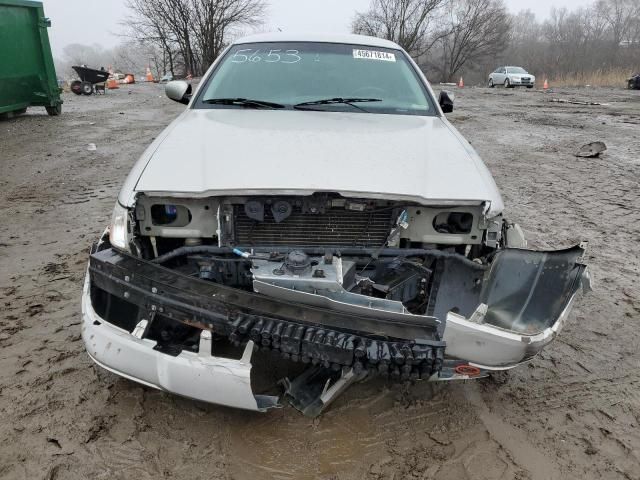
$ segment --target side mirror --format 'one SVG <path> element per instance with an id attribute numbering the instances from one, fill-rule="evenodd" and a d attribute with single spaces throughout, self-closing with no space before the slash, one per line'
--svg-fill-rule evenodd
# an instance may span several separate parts
<path id="1" fill-rule="evenodd" d="M 451 91 L 442 90 L 439 95 L 439 104 L 441 108 L 444 113 L 449 113 L 453 111 L 453 105 L 454 95 Z"/>
<path id="2" fill-rule="evenodd" d="M 175 101 L 186 105 L 190 102 L 191 98 L 192 90 L 192 86 L 188 82 L 181 80 L 177 80 L 168 82 L 165 88 L 165 93 L 170 99 Z"/>

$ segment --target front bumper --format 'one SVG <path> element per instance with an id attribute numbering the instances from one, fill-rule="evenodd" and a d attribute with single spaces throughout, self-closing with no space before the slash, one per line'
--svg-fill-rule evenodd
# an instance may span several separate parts
<path id="1" fill-rule="evenodd" d="M 139 337 L 123 329 L 108 323 L 98 316 L 91 303 L 89 276 L 88 274 L 84 286 L 82 300 L 82 337 L 87 351 L 92 360 L 102 367 L 114 373 L 144 385 L 202 401 L 256 411 L 264 411 L 277 405 L 277 398 L 268 396 L 255 396 L 252 391 L 250 376 L 252 366 L 250 362 L 253 351 L 253 343 L 248 343 L 243 357 L 239 360 L 211 356 L 211 333 L 203 330 L 198 353 L 184 351 L 174 357 L 153 349 L 157 342 Z"/>
<path id="2" fill-rule="evenodd" d="M 468 374 L 453 371 L 460 361 L 444 363 L 444 343 L 437 339 L 437 323 L 430 317 L 419 318 L 412 322 L 370 318 L 290 303 L 188 277 L 171 270 L 112 249 L 105 249 L 91 254 L 82 300 L 83 321 L 82 336 L 88 353 L 97 364 L 121 376 L 155 388 L 207 402 L 258 411 L 277 406 L 277 397 L 254 395 L 251 386 L 251 354 L 258 348 L 276 353 L 291 361 L 305 363 L 334 372 L 353 372 L 360 379 L 366 368 L 406 379 L 457 378 L 469 378 Z M 157 319 L 199 331 L 199 344 L 181 349 L 149 336 L 153 322 Z M 223 336 L 245 352 L 239 360 L 217 354 L 211 338 Z"/>
<path id="3" fill-rule="evenodd" d="M 535 84 L 535 80 L 524 80 L 517 78 L 510 78 L 510 82 L 512 85 L 519 86 L 532 86 Z"/>
<path id="4" fill-rule="evenodd" d="M 278 397 L 255 395 L 251 387 L 251 355 L 258 348 L 278 353 L 288 360 L 310 364 L 337 372 L 353 371 L 357 377 L 364 372 L 376 372 L 401 379 L 445 380 L 479 378 L 491 371 L 511 368 L 532 358 L 553 340 L 564 324 L 579 287 L 589 287 L 587 268 L 579 262 L 585 250 L 580 247 L 557 252 L 539 252 L 511 249 L 495 260 L 485 282 L 478 310 L 468 317 L 448 311 L 444 327 L 432 317 L 418 317 L 406 321 L 367 317 L 279 300 L 188 277 L 169 269 L 109 248 L 92 253 L 82 298 L 83 323 L 82 336 L 88 353 L 95 362 L 114 373 L 149 386 L 207 402 L 258 411 L 277 406 Z M 178 348 L 149 337 L 150 327 L 157 317 L 197 331 L 199 341 L 189 348 Z M 546 327 L 533 333 L 498 326 L 498 320 L 515 316 L 544 320 Z M 212 335 L 226 338 L 244 352 L 239 360 L 218 355 L 212 344 Z M 110 309 L 110 304 L 118 302 L 131 310 Z"/>

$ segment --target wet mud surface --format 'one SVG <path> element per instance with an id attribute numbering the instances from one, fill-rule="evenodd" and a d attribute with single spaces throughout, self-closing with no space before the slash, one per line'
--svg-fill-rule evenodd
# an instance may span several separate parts
<path id="1" fill-rule="evenodd" d="M 96 368 L 84 352 L 80 335 L 80 296 L 89 247 L 105 227 L 121 183 L 139 154 L 184 107 L 166 100 L 159 85 L 136 85 L 97 97 L 65 96 L 64 115 L 54 119 L 38 109 L 0 124 L 0 202 L 2 214 L 0 246 L 0 479 L 155 479 L 159 478 L 280 479 L 640 479 L 640 204 L 640 92 L 608 89 L 565 89 L 552 93 L 475 88 L 456 91 L 456 110 L 449 117 L 485 159 L 503 193 L 509 218 L 520 223 L 534 248 L 561 248 L 589 239 L 588 259 L 595 281 L 595 292 L 579 300 L 559 340 L 529 364 L 485 381 L 434 385 L 423 383 L 404 389 L 379 380 L 354 386 L 319 419 L 309 420 L 289 406 L 262 415 L 200 403 L 137 385 Z M 609 149 L 599 158 L 577 158 L 573 154 L 584 142 L 604 141 Z M 607 103 L 601 106 L 549 102 L 551 98 Z"/>

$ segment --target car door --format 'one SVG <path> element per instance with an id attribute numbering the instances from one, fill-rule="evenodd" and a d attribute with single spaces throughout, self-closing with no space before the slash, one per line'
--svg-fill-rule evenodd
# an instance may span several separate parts
<path id="1" fill-rule="evenodd" d="M 498 83 L 497 78 L 498 73 L 500 69 L 499 67 L 492 72 L 491 73 L 489 77 L 490 77 L 494 84 Z"/>
<path id="2" fill-rule="evenodd" d="M 503 83 L 504 81 L 504 67 L 499 67 L 493 74 L 493 80 L 494 84 L 499 85 Z"/>
<path id="3" fill-rule="evenodd" d="M 503 67 L 501 70 L 501 82 L 499 83 L 504 83 L 507 78 L 509 78 L 509 70 L 507 67 Z"/>

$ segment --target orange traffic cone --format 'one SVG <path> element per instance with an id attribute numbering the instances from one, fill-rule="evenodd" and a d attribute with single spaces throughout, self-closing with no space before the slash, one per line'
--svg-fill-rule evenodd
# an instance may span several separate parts
<path id="1" fill-rule="evenodd" d="M 463 78 L 461 76 L 458 84 L 458 85 L 459 88 L 463 88 L 464 86 Z"/>
<path id="2" fill-rule="evenodd" d="M 146 76 L 146 80 L 149 82 L 153 82 L 154 80 L 153 74 L 152 73 L 150 67 L 147 67 Z"/>
<path id="3" fill-rule="evenodd" d="M 548 80 L 545 78 L 543 86 L 543 90 L 545 90 L 545 91 L 549 89 L 549 87 Z"/>

